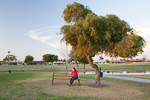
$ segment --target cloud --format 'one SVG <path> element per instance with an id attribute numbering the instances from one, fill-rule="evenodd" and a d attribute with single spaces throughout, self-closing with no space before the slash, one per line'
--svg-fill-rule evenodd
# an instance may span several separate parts
<path id="1" fill-rule="evenodd" d="M 60 26 L 47 26 L 47 27 L 35 29 L 33 30 L 29 30 L 28 35 L 29 37 L 35 40 L 37 40 L 50 46 L 56 48 L 60 48 L 60 38 L 61 40 L 62 36 L 58 35 L 55 34 L 60 30 Z"/>
<path id="2" fill-rule="evenodd" d="M 53 43 L 48 43 L 49 46 L 56 48 L 60 48 L 60 42 L 57 42 Z"/>

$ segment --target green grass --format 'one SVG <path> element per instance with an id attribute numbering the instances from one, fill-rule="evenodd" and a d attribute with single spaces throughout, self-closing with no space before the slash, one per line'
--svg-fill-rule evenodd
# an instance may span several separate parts
<path id="1" fill-rule="evenodd" d="M 130 77 L 137 78 L 150 79 L 150 75 L 120 75 L 118 76 Z"/>
<path id="2" fill-rule="evenodd" d="M 32 72 L 21 72 L 19 73 L 0 73 L 0 82 L 4 82 L 16 80 L 23 80 L 27 79 L 40 78 L 48 78 L 52 77 L 52 73 L 48 72 L 37 72 L 39 73 L 35 72 L 34 73 Z"/>
<path id="3" fill-rule="evenodd" d="M 0 73 L 0 82 L 6 82 L 16 80 L 22 80 L 31 79 L 35 79 L 38 78 L 36 79 L 43 78 L 47 78 L 51 79 L 52 77 L 52 72 L 16 72 L 14 73 Z M 95 79 L 95 75 L 93 74 L 80 74 L 80 78 L 83 79 Z"/>
<path id="4" fill-rule="evenodd" d="M 150 71 L 150 63 L 146 63 L 142 64 L 98 64 L 99 67 L 102 67 L 102 70 L 109 71 Z M 64 65 L 31 65 L 15 66 L 4 66 L 0 65 L 0 71 L 16 70 L 65 70 L 66 68 L 66 66 Z M 87 64 L 85 67 L 86 67 L 86 70 L 94 70 L 91 66 Z M 68 69 L 71 70 L 72 67 L 76 67 L 76 65 L 68 65 Z M 83 65 L 79 65 L 79 69 L 83 69 Z"/>
<path id="5" fill-rule="evenodd" d="M 103 70 L 108 71 L 108 70 L 111 71 L 150 71 L 150 63 L 145 63 L 141 64 L 137 63 L 139 64 L 113 64 L 101 65 L 101 66 Z"/>

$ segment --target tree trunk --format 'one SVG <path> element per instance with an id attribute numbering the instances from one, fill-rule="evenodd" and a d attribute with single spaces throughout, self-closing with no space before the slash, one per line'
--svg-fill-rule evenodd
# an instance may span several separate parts
<path id="1" fill-rule="evenodd" d="M 68 60 L 66 58 L 66 73 L 68 73 Z"/>
<path id="2" fill-rule="evenodd" d="M 84 75 L 85 73 L 85 63 L 84 65 Z"/>
<path id="3" fill-rule="evenodd" d="M 95 64 L 93 62 L 89 54 L 85 52 L 84 51 L 85 56 L 86 56 L 91 67 L 93 67 L 95 70 L 95 82 L 97 87 L 101 85 L 100 78 L 100 72 L 98 66 Z"/>
<path id="4" fill-rule="evenodd" d="M 118 61 L 116 57 L 116 62 L 118 65 Z"/>
<path id="5" fill-rule="evenodd" d="M 112 59 L 112 64 L 114 64 L 113 61 L 113 56 Z"/>
<path id="6" fill-rule="evenodd" d="M 77 69 L 79 69 L 78 62 L 76 60 Z"/>
<path id="7" fill-rule="evenodd" d="M 47 65 L 50 65 L 48 64 L 50 63 L 46 62 Z"/>

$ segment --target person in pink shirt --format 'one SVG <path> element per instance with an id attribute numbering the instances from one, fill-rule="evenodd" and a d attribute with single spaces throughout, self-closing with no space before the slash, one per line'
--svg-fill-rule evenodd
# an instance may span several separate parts
<path id="1" fill-rule="evenodd" d="M 78 72 L 74 66 L 72 69 L 72 72 L 71 71 L 70 76 L 72 74 L 73 76 L 70 80 L 69 86 L 73 84 L 74 80 L 79 78 Z"/>

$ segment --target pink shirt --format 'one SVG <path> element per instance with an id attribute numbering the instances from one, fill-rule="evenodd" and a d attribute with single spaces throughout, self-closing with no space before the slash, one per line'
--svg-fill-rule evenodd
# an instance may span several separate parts
<path id="1" fill-rule="evenodd" d="M 78 78 L 78 71 L 77 70 L 74 72 L 72 71 L 73 76 L 77 76 Z"/>

